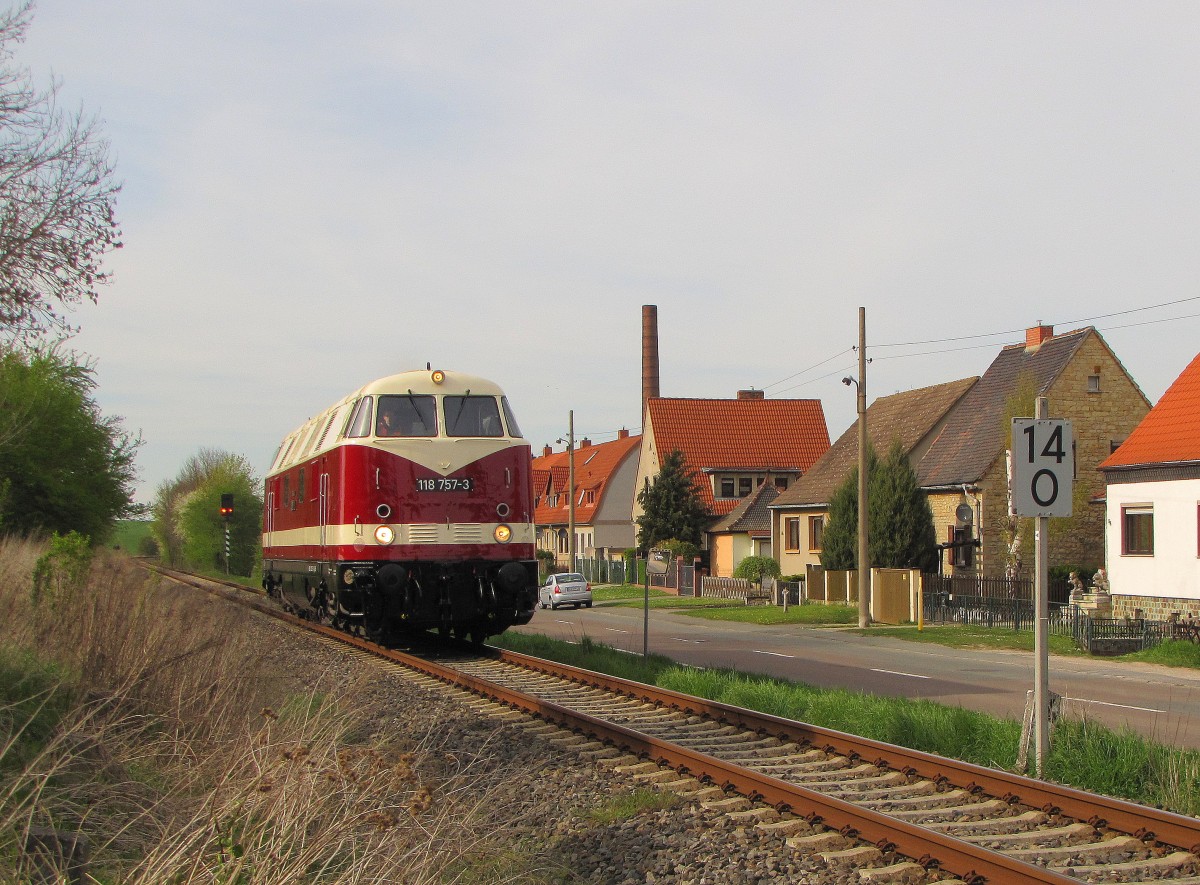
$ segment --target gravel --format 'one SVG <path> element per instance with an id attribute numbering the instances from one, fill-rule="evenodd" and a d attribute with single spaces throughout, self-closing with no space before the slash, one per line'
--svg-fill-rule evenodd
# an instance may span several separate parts
<path id="1" fill-rule="evenodd" d="M 805 856 L 787 845 L 782 837 L 761 832 L 695 800 L 682 799 L 666 810 L 648 811 L 610 823 L 599 822 L 591 814 L 644 787 L 608 766 L 530 732 L 530 719 L 510 715 L 500 718 L 480 710 L 481 701 L 409 674 L 364 654 L 325 643 L 263 618 L 264 646 L 270 649 L 265 675 L 297 681 L 333 694 L 343 692 L 354 705 L 370 712 L 361 724 L 362 736 L 437 749 L 425 756 L 434 769 L 424 773 L 432 779 L 467 774 L 492 811 L 494 844 L 519 857 L 519 876 L 510 864 L 502 874 L 470 880 L 611 885 L 736 885 L 766 882 L 812 883 L 816 885 L 861 885 L 856 870 L 827 865 L 818 855 Z"/>

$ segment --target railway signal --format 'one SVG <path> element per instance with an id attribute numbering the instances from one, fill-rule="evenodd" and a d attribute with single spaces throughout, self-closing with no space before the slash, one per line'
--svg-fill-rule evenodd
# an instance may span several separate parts
<path id="1" fill-rule="evenodd" d="M 222 493 L 221 497 L 220 514 L 227 519 L 231 516 L 234 510 L 233 497 L 233 493 Z"/>

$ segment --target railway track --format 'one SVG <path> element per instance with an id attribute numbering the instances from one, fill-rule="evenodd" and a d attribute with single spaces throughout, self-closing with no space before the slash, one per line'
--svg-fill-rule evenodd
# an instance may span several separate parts
<path id="1" fill-rule="evenodd" d="M 577 751 L 647 782 L 658 783 L 737 816 L 740 823 L 783 837 L 792 850 L 820 853 L 828 863 L 856 867 L 863 882 L 1063 883 L 1106 882 L 1200 885 L 1200 820 L 734 707 L 509 652 L 456 650 L 433 657 L 384 649 L 362 640 L 282 613 L 270 600 L 224 589 L 228 597 L 502 705 L 520 710 L 567 732 Z M 213 582 L 163 570 L 170 577 L 211 590 Z"/>

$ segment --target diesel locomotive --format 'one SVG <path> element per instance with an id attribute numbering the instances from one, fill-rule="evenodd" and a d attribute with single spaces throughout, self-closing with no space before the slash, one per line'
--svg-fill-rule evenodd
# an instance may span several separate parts
<path id="1" fill-rule="evenodd" d="M 430 630 L 478 643 L 532 617 L 538 599 L 530 451 L 501 387 L 485 379 L 448 370 L 407 371 L 368 383 L 287 435 L 278 449 L 265 482 L 263 525 L 263 587 L 293 612 L 389 644 L 406 634 Z"/>

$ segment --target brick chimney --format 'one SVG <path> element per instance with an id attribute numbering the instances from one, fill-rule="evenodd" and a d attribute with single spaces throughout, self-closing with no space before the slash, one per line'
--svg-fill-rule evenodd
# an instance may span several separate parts
<path id="1" fill-rule="evenodd" d="M 628 439 L 630 435 L 630 430 L 623 428 L 618 431 L 618 439 Z"/>
<path id="2" fill-rule="evenodd" d="M 553 448 L 549 444 L 545 444 L 543 451 L 543 457 L 548 457 L 553 454 Z"/>
<path id="3" fill-rule="evenodd" d="M 656 305 L 642 305 L 642 417 L 644 421 L 648 398 L 660 397 L 659 349 Z"/>
<path id="4" fill-rule="evenodd" d="M 761 390 L 752 390 L 739 390 L 737 393 L 737 400 L 765 400 L 765 392 Z"/>
<path id="5" fill-rule="evenodd" d="M 592 445 L 592 441 L 587 438 L 582 438 L 579 443 L 579 448 L 582 449 L 590 447 Z"/>
<path id="6" fill-rule="evenodd" d="M 1054 335 L 1054 327 L 1049 325 L 1044 325 L 1040 324 L 1026 329 L 1026 341 L 1025 350 L 1031 350 L 1035 349 Z"/>

